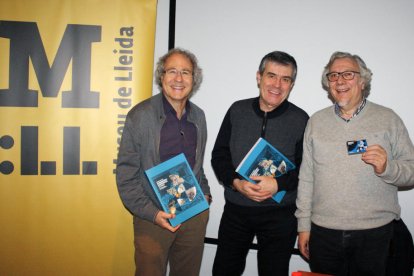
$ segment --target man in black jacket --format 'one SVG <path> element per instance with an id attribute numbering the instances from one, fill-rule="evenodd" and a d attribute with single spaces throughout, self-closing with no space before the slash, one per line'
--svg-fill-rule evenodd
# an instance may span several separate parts
<path id="1" fill-rule="evenodd" d="M 260 93 L 259 97 L 237 101 L 228 110 L 223 121 L 212 152 L 212 165 L 218 179 L 224 187 L 226 203 L 220 224 L 218 238 L 218 245 L 213 267 L 213 275 L 240 275 L 244 272 L 246 257 L 250 246 L 255 236 L 258 243 L 258 269 L 259 275 L 288 275 L 289 267 L 289 262 L 296 239 L 297 229 L 297 223 L 294 213 L 296 208 L 295 203 L 298 180 L 298 169 L 301 163 L 303 134 L 309 116 L 304 111 L 287 100 L 295 82 L 297 67 L 295 59 L 287 53 L 276 51 L 270 53 L 263 57 L 256 75 L 257 83 Z M 264 138 L 296 165 L 296 169 L 276 178 L 272 176 L 260 176 L 252 177 L 256 184 L 244 180 L 236 173 L 235 169 L 260 136 Z M 277 192 L 285 189 L 286 194 L 280 204 L 270 198 Z"/>

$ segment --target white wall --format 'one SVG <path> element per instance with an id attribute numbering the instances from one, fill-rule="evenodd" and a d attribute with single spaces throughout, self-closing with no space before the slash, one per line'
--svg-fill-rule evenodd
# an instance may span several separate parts
<path id="1" fill-rule="evenodd" d="M 210 166 L 211 152 L 216 136 L 225 113 L 230 105 L 236 100 L 258 95 L 255 78 L 255 74 L 261 58 L 270 51 L 277 50 L 285 51 L 294 56 L 298 64 L 298 77 L 290 98 L 291 101 L 301 107 L 311 115 L 316 111 L 331 104 L 320 84 L 321 73 L 331 54 L 338 50 L 345 51 L 360 55 L 374 73 L 370 100 L 394 109 L 401 117 L 409 130 L 411 138 L 414 139 L 414 120 L 412 109 L 414 98 L 414 89 L 412 83 L 414 76 L 414 0 L 364 0 L 335 1 L 315 0 L 311 1 L 299 0 L 282 1 L 268 0 L 247 1 L 227 0 L 178 0 L 177 4 L 175 45 L 188 49 L 196 54 L 204 71 L 204 81 L 199 92 L 191 99 L 206 112 L 209 137 L 204 165 L 214 198 L 206 236 L 216 238 L 224 201 L 221 187 L 218 183 Z M 168 50 L 168 18 L 169 0 L 158 0 L 158 9 L 155 61 Z M 412 233 L 414 233 L 414 217 L 409 213 L 414 207 L 412 200 L 414 190 L 399 192 L 402 216 Z M 202 275 L 210 275 L 211 266 L 215 251 L 215 246 L 206 246 Z M 245 275 L 255 275 L 255 250 L 249 254 Z M 307 269 L 307 264 L 295 255 L 291 263 L 291 270 Z"/>

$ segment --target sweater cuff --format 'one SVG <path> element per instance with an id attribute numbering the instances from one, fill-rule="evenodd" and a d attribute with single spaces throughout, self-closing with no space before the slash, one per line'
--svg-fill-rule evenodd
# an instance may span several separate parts
<path id="1" fill-rule="evenodd" d="M 381 174 L 377 174 L 378 178 L 379 177 L 385 182 L 389 184 L 393 184 L 394 183 L 394 179 L 392 176 L 396 174 L 395 169 L 396 169 L 395 162 L 394 162 L 391 160 L 387 160 L 387 165 L 385 171 Z"/>
<path id="2" fill-rule="evenodd" d="M 310 232 L 311 228 L 311 222 L 310 218 L 301 218 L 299 219 L 298 220 L 298 232 Z"/>

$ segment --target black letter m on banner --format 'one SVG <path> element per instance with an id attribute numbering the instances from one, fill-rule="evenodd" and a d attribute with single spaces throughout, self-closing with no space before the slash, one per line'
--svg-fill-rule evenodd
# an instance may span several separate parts
<path id="1" fill-rule="evenodd" d="M 38 91 L 34 90 L 29 90 L 29 58 L 31 59 L 41 91 L 43 97 L 57 97 L 70 62 L 72 59 L 72 91 L 62 91 L 62 107 L 67 108 L 99 108 L 99 93 L 94 91 L 90 91 L 91 71 L 91 48 L 93 42 L 99 42 L 101 39 L 101 26 L 80 25 L 68 24 L 54 60 L 50 67 L 37 25 L 33 22 L 0 21 L 0 37 L 6 38 L 10 39 L 9 84 L 9 89 L 0 89 L 0 106 L 31 107 L 38 107 Z"/>

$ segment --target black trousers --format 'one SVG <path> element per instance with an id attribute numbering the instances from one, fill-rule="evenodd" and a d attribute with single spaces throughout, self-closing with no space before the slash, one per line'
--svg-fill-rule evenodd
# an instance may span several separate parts
<path id="1" fill-rule="evenodd" d="M 269 275 L 289 275 L 289 263 L 296 239 L 297 233 L 297 221 L 294 215 L 295 206 L 287 208 L 278 208 L 273 206 L 265 207 L 248 207 L 240 206 L 227 202 L 224 209 L 219 228 L 218 241 L 218 245 L 213 267 L 213 276 L 241 275 L 245 269 L 246 259 L 251 244 L 256 236 L 258 245 L 257 259 L 258 265 L 258 274 L 262 276 Z"/>
<path id="2" fill-rule="evenodd" d="M 310 255 L 309 264 L 313 272 L 342 276 L 367 276 L 372 275 L 378 276 L 385 275 L 387 258 L 389 251 L 390 242 L 393 232 L 393 225 L 390 223 L 374 229 L 345 231 L 328 229 L 312 223 L 309 245 Z"/>

